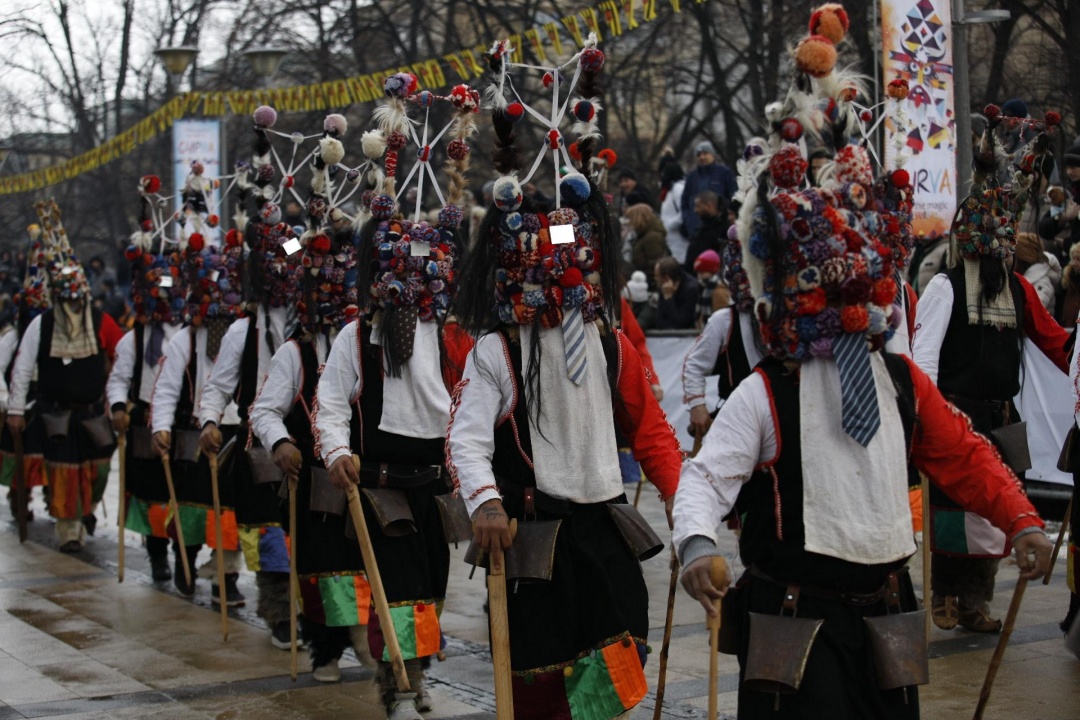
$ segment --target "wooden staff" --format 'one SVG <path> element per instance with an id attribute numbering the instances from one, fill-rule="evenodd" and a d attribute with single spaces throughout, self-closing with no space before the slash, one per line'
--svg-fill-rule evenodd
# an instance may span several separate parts
<path id="1" fill-rule="evenodd" d="M 188 587 L 192 587 L 192 578 L 183 531 L 177 497 L 171 471 L 170 458 L 168 453 L 163 453 L 162 458 L 169 497 L 170 509 L 173 516 L 174 524 L 180 549 L 180 555 L 186 582 Z"/>
<path id="2" fill-rule="evenodd" d="M 1021 602 L 1028 581 L 1021 577 L 1017 583 L 1007 614 L 999 640 L 985 677 L 974 716 L 974 720 L 981 720 L 988 702 L 995 677 L 1002 661 L 1008 642 L 1013 631 Z"/>
<path id="3" fill-rule="evenodd" d="M 717 720 L 718 714 L 718 682 L 719 648 L 719 634 L 721 627 L 721 619 L 722 599 L 714 601 L 715 617 L 707 616 L 707 626 L 710 632 L 710 654 L 708 716 L 708 720 Z M 714 586 L 721 584 L 726 573 L 726 561 L 721 557 L 712 557 L 710 571 L 711 581 Z"/>
<path id="4" fill-rule="evenodd" d="M 660 720 L 662 713 L 662 708 L 666 687 L 666 675 L 673 621 L 673 613 L 679 574 L 679 565 L 675 547 L 673 543 L 671 554 L 671 569 L 664 635 L 659 660 L 659 671 L 655 701 L 653 720 Z"/>
<path id="5" fill-rule="evenodd" d="M 356 531 L 358 540 L 382 633 L 390 659 L 398 690 L 402 692 L 408 692 L 410 687 L 400 647 L 375 555 L 368 527 L 364 515 L 357 487 L 351 483 L 346 489 L 350 514 Z M 352 460 L 358 474 L 361 462 L 357 455 L 353 455 Z"/>
<path id="6" fill-rule="evenodd" d="M 638 506 L 641 495 L 643 486 L 645 481 L 644 475 L 640 471 L 639 467 L 639 481 L 637 485 L 634 499 L 633 504 L 635 510 Z"/>
<path id="7" fill-rule="evenodd" d="M 1061 548 L 1069 527 L 1074 499 L 1070 498 L 1054 549 L 1052 554 L 1047 572 L 1043 580 L 1043 585 L 1048 585 Z"/>
<path id="8" fill-rule="evenodd" d="M 513 720 L 514 712 L 506 584 L 504 554 L 502 548 L 498 547 L 491 553 L 487 581 L 489 596 L 489 617 L 491 633 L 491 649 L 494 668 L 494 678 L 496 701 L 496 720 Z M 516 534 L 517 522 L 514 518 L 510 523 L 510 531 L 512 539 Z"/>
<path id="9" fill-rule="evenodd" d="M 932 559 L 931 550 L 932 519 L 930 512 L 930 484 L 928 476 L 922 474 L 921 495 L 923 535 L 923 586 L 925 617 L 925 627 L 926 643 L 930 642 L 932 624 L 932 599 L 931 576 Z"/>
<path id="10" fill-rule="evenodd" d="M 296 563 L 297 545 L 297 513 L 296 502 L 297 480 L 291 476 L 287 478 L 289 493 L 289 531 L 290 535 L 289 550 L 289 573 L 290 577 L 289 592 L 290 618 L 290 647 L 291 679 L 295 682 L 298 676 L 297 605 L 297 598 L 298 580 Z M 298 469 L 302 462 L 301 454 L 297 451 L 292 458 L 294 464 Z"/>
<path id="11" fill-rule="evenodd" d="M 22 432 L 12 432 L 15 450 L 15 510 L 20 544 L 25 542 L 28 536 L 27 519 L 29 496 L 24 462 L 25 461 Z"/>
<path id="12" fill-rule="evenodd" d="M 228 641 L 228 627 L 227 596 L 225 582 L 223 527 L 220 498 L 218 470 L 218 457 L 216 452 L 207 454 L 211 472 L 213 507 L 215 518 L 215 539 L 217 552 L 216 565 L 219 596 L 219 603 L 223 637 L 223 643 Z M 216 437 L 220 443 L 220 433 L 215 429 Z"/>
<path id="13" fill-rule="evenodd" d="M 125 546 L 124 537 L 126 520 L 126 432 L 118 434 L 117 443 L 119 455 L 119 506 L 118 521 L 119 531 L 118 554 L 118 583 L 124 582 L 125 559 Z"/>

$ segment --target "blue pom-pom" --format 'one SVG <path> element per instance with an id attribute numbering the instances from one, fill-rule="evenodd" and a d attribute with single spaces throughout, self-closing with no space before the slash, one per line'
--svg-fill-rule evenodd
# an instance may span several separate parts
<path id="1" fill-rule="evenodd" d="M 416 98 L 418 105 L 425 108 L 430 107 L 434 104 L 435 97 L 433 93 L 425 90 L 419 93 Z"/>
<path id="2" fill-rule="evenodd" d="M 586 296 L 586 289 L 579 285 L 563 289 L 563 308 L 573 308 L 581 306 L 585 302 Z"/>
<path id="3" fill-rule="evenodd" d="M 588 179 L 583 175 L 579 173 L 569 173 L 560 180 L 560 193 L 563 200 L 568 203 L 573 204 L 580 204 L 585 202 L 589 198 L 591 191 Z"/>
<path id="4" fill-rule="evenodd" d="M 460 208 L 454 205 L 448 205 L 440 210 L 438 217 L 438 223 L 441 228 L 455 229 L 459 228 L 463 219 L 463 214 Z"/>
<path id="5" fill-rule="evenodd" d="M 590 122 L 595 116 L 595 108 L 593 104 L 585 99 L 576 103 L 573 107 L 573 113 L 576 119 L 582 122 Z"/>
<path id="6" fill-rule="evenodd" d="M 512 212 L 504 215 L 500 221 L 500 228 L 505 232 L 513 234 L 517 234 L 522 228 L 523 223 L 521 214 L 517 212 Z"/>
<path id="7" fill-rule="evenodd" d="M 517 210 L 521 205 L 523 199 L 523 195 L 520 184 L 516 177 L 510 176 L 503 176 L 496 180 L 493 190 L 493 196 L 496 206 L 501 210 L 505 212 L 512 212 Z"/>
<path id="8" fill-rule="evenodd" d="M 388 219 L 392 216 L 394 209 L 394 201 L 392 197 L 384 194 L 373 198 L 371 204 L 371 215 L 377 219 L 384 220 Z"/>
<path id="9" fill-rule="evenodd" d="M 526 291 L 523 295 L 523 301 L 526 306 L 538 308 L 544 306 L 546 303 L 543 290 L 540 289 Z"/>

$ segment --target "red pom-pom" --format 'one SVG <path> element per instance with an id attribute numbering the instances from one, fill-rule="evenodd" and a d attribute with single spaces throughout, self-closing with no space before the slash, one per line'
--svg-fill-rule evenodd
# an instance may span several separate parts
<path id="1" fill-rule="evenodd" d="M 311 240 L 311 245 L 313 252 L 320 255 L 324 255 L 329 252 L 331 246 L 331 242 L 329 237 L 323 234 L 319 234 Z"/>
<path id="2" fill-rule="evenodd" d="M 207 224 L 211 227 L 217 227 L 220 222 L 220 217 L 216 214 L 210 214 L 207 218 Z"/>
<path id="3" fill-rule="evenodd" d="M 151 194 L 156 193 L 160 190 L 161 182 L 157 176 L 153 175 L 148 175 L 141 178 L 141 185 L 144 192 Z"/>
<path id="4" fill-rule="evenodd" d="M 848 333 L 853 333 L 864 332 L 868 328 L 869 320 L 868 312 L 866 308 L 860 305 L 847 305 L 841 311 L 841 322 L 843 330 Z"/>
<path id="5" fill-rule="evenodd" d="M 605 161 L 609 169 L 615 166 L 617 162 L 617 155 L 613 149 L 605 148 L 597 153 L 597 157 Z"/>
<path id="6" fill-rule="evenodd" d="M 584 281 L 583 275 L 579 269 L 575 267 L 570 267 L 565 270 L 559 280 L 559 284 L 563 287 L 575 287 L 582 284 Z"/>
<path id="7" fill-rule="evenodd" d="M 285 175 L 282 180 L 282 187 L 286 189 L 294 187 L 295 180 L 292 175 Z"/>
<path id="8" fill-rule="evenodd" d="M 819 7 L 812 13 L 809 25 L 809 33 L 825 36 L 835 44 L 839 44 L 844 38 L 850 26 L 849 18 L 843 6 L 838 3 L 829 3 Z"/>
<path id="9" fill-rule="evenodd" d="M 201 252 L 205 246 L 204 237 L 199 233 L 194 233 L 188 237 L 188 246 L 197 252 Z"/>
<path id="10" fill-rule="evenodd" d="M 141 229 L 145 232 L 149 232 L 153 230 L 153 220 L 147 219 L 142 221 L 140 225 Z"/>
<path id="11" fill-rule="evenodd" d="M 1045 113 L 1044 122 L 1048 129 L 1059 125 L 1061 121 L 1061 114 L 1055 111 L 1049 111 Z"/>
<path id="12" fill-rule="evenodd" d="M 577 142 L 572 142 L 568 147 L 568 153 L 573 160 L 577 161 L 581 161 L 582 158 L 580 153 L 580 149 Z"/>
<path id="13" fill-rule="evenodd" d="M 896 297 L 897 289 L 895 281 L 890 278 L 886 278 L 875 281 L 871 295 L 871 301 L 876 305 L 883 307 L 889 307 L 893 302 Z"/>
<path id="14" fill-rule="evenodd" d="M 988 120 L 993 121 L 1001 118 L 1002 112 L 999 106 L 995 104 L 989 104 L 984 107 L 983 114 Z"/>
<path id="15" fill-rule="evenodd" d="M 899 188 L 904 188 L 910 186 L 910 175 L 905 169 L 897 169 L 891 174 L 890 179 L 894 187 Z"/>
<path id="16" fill-rule="evenodd" d="M 803 135 L 804 130 L 801 123 L 796 118 L 787 118 L 782 121 L 780 131 L 781 136 L 785 141 L 792 142 L 797 142 Z"/>
<path id="17" fill-rule="evenodd" d="M 142 254 L 142 250 L 135 246 L 129 246 L 125 251 L 125 257 L 129 262 L 133 262 L 137 260 Z"/>
<path id="18" fill-rule="evenodd" d="M 550 88 L 554 81 L 554 77 L 552 72 L 548 72 L 544 74 L 542 81 L 545 88 Z"/>
<path id="19" fill-rule="evenodd" d="M 226 234 L 226 244 L 230 247 L 238 247 L 242 242 L 242 234 L 235 228 L 229 230 Z"/>
<path id="20" fill-rule="evenodd" d="M 552 129 L 548 131 L 547 138 L 549 149 L 558 149 L 562 141 L 561 133 L 556 129 Z"/>
<path id="21" fill-rule="evenodd" d="M 153 264 L 155 260 L 154 256 L 148 253 L 147 253 L 142 256 L 142 258 L 144 265 L 149 266 Z"/>
<path id="22" fill-rule="evenodd" d="M 868 123 L 873 119 L 873 113 L 869 110 L 863 110 L 860 115 L 860 118 L 863 122 Z"/>
<path id="23" fill-rule="evenodd" d="M 522 120 L 525 111 L 523 105 L 519 102 L 513 102 L 508 105 L 505 110 L 505 113 L 510 122 L 515 124 Z"/>

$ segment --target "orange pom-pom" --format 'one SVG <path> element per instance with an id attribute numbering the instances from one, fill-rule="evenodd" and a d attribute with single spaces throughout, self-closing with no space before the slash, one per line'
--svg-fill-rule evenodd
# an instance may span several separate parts
<path id="1" fill-rule="evenodd" d="M 818 35 L 812 35 L 801 41 L 795 50 L 795 61 L 799 70 L 815 78 L 821 78 L 830 74 L 835 66 L 837 59 L 837 52 L 835 46 L 828 38 Z"/>
<path id="2" fill-rule="evenodd" d="M 897 288 L 895 281 L 890 278 L 884 278 L 875 281 L 871 295 L 871 301 L 876 305 L 883 307 L 887 307 L 891 305 L 896 298 Z"/>
<path id="3" fill-rule="evenodd" d="M 869 322 L 868 310 L 864 306 L 858 305 L 849 305 L 842 308 L 841 313 L 841 322 L 844 332 L 851 333 L 863 332 L 867 329 Z"/>
<path id="4" fill-rule="evenodd" d="M 839 44 L 845 37 L 850 25 L 849 17 L 841 4 L 837 3 L 828 3 L 819 7 L 812 13 L 809 25 L 809 32 L 813 35 L 819 35 L 828 39 L 834 44 Z"/>

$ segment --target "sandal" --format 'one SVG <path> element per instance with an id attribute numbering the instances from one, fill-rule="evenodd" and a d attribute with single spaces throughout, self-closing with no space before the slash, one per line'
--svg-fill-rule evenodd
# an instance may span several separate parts
<path id="1" fill-rule="evenodd" d="M 991 618 L 986 609 L 982 608 L 974 608 L 972 609 L 964 609 L 959 615 L 959 622 L 960 626 L 970 631 L 980 633 L 996 633 L 1000 631 L 1002 627 L 1002 623 L 1000 619 Z"/>
<path id="2" fill-rule="evenodd" d="M 938 596 L 934 595 L 932 599 L 932 618 L 935 625 L 939 628 L 946 630 L 954 629 L 957 625 L 959 620 L 957 598 L 954 596 Z"/>

